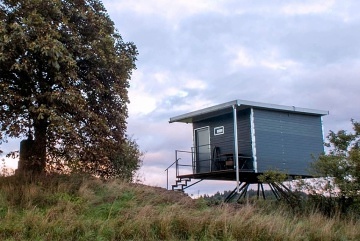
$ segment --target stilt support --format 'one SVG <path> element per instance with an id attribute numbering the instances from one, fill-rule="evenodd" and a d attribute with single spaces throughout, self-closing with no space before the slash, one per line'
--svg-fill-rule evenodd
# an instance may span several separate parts
<path id="1" fill-rule="evenodd" d="M 246 198 L 246 197 L 250 184 L 257 184 L 257 194 L 256 192 L 257 199 L 260 199 L 260 194 L 265 201 L 266 197 L 264 189 L 263 184 L 268 184 L 272 192 L 277 200 L 282 200 L 282 199 L 286 201 L 290 204 L 295 206 L 298 200 L 297 196 L 288 188 L 282 183 L 260 183 L 262 182 L 257 183 L 253 183 L 241 182 L 239 185 L 239 192 L 237 192 L 237 187 L 225 198 L 224 202 L 228 203 L 229 202 L 230 202 L 236 198 L 237 202 L 239 202 L 241 198 Z"/>

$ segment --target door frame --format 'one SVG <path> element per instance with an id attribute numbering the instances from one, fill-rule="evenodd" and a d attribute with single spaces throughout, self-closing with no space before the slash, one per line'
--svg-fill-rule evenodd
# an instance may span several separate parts
<path id="1" fill-rule="evenodd" d="M 210 139 L 211 141 L 210 134 L 211 136 L 210 130 L 210 126 L 202 126 L 204 127 L 196 128 L 193 131 L 193 137 L 194 155 L 193 160 L 194 160 L 193 164 L 194 172 L 198 173 L 197 170 L 198 158 L 197 151 L 198 153 L 197 138 L 197 133 L 199 130 L 206 129 L 208 130 L 208 142 L 209 158 L 208 156 L 209 162 L 209 172 L 211 172 L 211 151 L 210 144 L 211 146 Z"/>

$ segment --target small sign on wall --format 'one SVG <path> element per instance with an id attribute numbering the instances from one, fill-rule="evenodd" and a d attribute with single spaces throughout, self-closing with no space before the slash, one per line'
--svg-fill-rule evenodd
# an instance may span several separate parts
<path id="1" fill-rule="evenodd" d="M 215 127 L 214 130 L 214 135 L 220 135 L 224 134 L 224 126 L 218 126 L 220 127 Z"/>

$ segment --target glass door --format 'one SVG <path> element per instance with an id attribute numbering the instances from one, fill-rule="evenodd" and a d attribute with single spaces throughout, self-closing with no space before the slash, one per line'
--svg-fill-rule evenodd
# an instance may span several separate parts
<path id="1" fill-rule="evenodd" d="M 194 130 L 195 144 L 195 157 L 196 173 L 200 173 L 209 172 L 211 171 L 211 160 L 210 139 L 210 132 L 209 127 L 204 127 L 202 128 L 196 129 Z"/>

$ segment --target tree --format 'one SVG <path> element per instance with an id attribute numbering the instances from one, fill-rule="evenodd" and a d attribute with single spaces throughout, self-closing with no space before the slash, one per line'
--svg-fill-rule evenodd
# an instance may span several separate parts
<path id="1" fill-rule="evenodd" d="M 130 182 L 134 180 L 136 172 L 139 169 L 142 162 L 142 158 L 143 154 L 140 150 L 138 145 L 135 140 L 128 138 L 122 144 L 122 145 L 117 152 L 115 151 L 110 158 L 111 162 L 111 165 L 107 165 L 103 168 L 97 167 L 95 174 L 102 177 L 107 178 L 117 177 Z M 72 168 L 72 170 L 78 170 L 82 172 L 91 172 L 94 168 L 92 167 L 98 163 L 93 163 L 93 166 L 86 163 L 77 162 Z"/>
<path id="2" fill-rule="evenodd" d="M 319 190 L 325 191 L 329 197 L 334 199 L 334 204 L 339 205 L 343 212 L 347 209 L 360 204 L 360 127 L 360 123 L 352 120 L 353 132 L 348 133 L 347 131 L 341 130 L 336 133 L 331 130 L 327 137 L 328 141 L 325 145 L 330 148 L 329 153 L 321 155 L 312 165 L 312 169 L 316 177 L 322 177 L 316 182 L 314 181 L 307 185 L 312 194 L 319 194 Z"/>
<path id="3" fill-rule="evenodd" d="M 32 154 L 26 167 L 36 172 L 42 172 L 46 165 L 69 165 L 82 163 L 84 168 L 93 171 L 110 167 L 114 167 L 115 157 L 121 154 L 129 141 L 125 137 L 126 126 L 129 80 L 136 61 L 137 51 L 135 44 L 124 42 L 116 29 L 100 0 L 1 0 L 0 6 L 0 141 L 5 142 L 7 137 L 14 138 L 34 137 Z"/>

